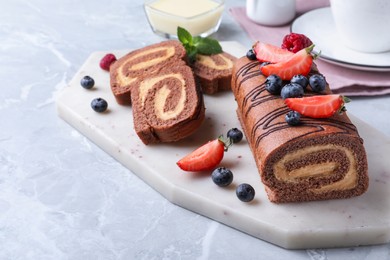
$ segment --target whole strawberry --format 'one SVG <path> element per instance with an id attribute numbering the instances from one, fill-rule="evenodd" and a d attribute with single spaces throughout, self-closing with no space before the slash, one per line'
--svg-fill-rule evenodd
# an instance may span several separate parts
<path id="1" fill-rule="evenodd" d="M 106 54 L 100 61 L 100 65 L 101 69 L 108 71 L 109 71 L 110 65 L 117 60 L 114 54 L 108 53 L 110 54 Z"/>
<path id="2" fill-rule="evenodd" d="M 313 44 L 311 40 L 309 38 L 302 34 L 294 33 L 290 33 L 284 37 L 283 42 L 281 46 L 282 49 L 285 49 L 294 53 L 295 53 L 303 49 L 312 45 Z"/>

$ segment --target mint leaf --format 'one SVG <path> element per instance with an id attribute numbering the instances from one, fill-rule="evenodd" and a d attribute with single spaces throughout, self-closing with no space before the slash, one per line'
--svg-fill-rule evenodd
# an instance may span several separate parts
<path id="1" fill-rule="evenodd" d="M 177 29 L 177 35 L 179 40 L 184 46 L 187 45 L 193 45 L 193 38 L 191 34 L 185 29 L 179 26 Z"/>
<path id="2" fill-rule="evenodd" d="M 203 38 L 199 36 L 194 37 L 185 29 L 179 26 L 177 29 L 177 35 L 179 40 L 182 44 L 186 51 L 188 57 L 191 62 L 195 61 L 196 56 L 199 52 L 199 54 L 208 55 L 217 54 L 223 52 L 222 48 L 218 41 L 214 39 L 210 38 Z"/>
<path id="3" fill-rule="evenodd" d="M 221 53 L 222 52 L 222 48 L 218 41 L 214 39 L 210 38 L 207 38 L 195 37 L 193 41 L 197 43 L 195 45 L 198 51 L 198 53 L 205 55 L 209 55 Z"/>

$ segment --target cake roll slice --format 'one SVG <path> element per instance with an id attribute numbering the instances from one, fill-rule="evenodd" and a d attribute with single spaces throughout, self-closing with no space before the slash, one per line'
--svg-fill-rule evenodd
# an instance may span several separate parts
<path id="1" fill-rule="evenodd" d="M 263 183 L 270 201 L 275 203 L 294 202 L 349 198 L 363 194 L 368 189 L 367 160 L 362 138 L 359 135 L 357 130 L 346 114 L 336 114 L 329 118 L 317 119 L 302 117 L 300 126 L 289 126 L 285 120 L 285 116 L 289 109 L 284 103 L 280 96 L 270 94 L 264 87 L 265 78 L 261 73 L 258 62 L 242 57 L 234 64 L 232 78 L 232 90 L 238 105 L 237 113 L 254 157 Z"/>
<path id="2" fill-rule="evenodd" d="M 212 55 L 202 55 L 198 54 L 195 61 L 192 65 L 195 75 L 199 82 L 202 88 L 203 93 L 208 94 L 213 94 L 225 90 L 231 90 L 231 78 L 233 65 L 236 58 L 233 56 L 225 52 L 221 53 Z"/>
<path id="3" fill-rule="evenodd" d="M 137 84 L 137 79 L 141 76 L 152 72 L 164 67 L 168 67 L 178 63 L 186 63 L 187 59 L 186 52 L 184 48 L 180 42 L 175 40 L 168 40 L 170 41 L 165 41 L 142 48 L 131 52 L 114 62 L 110 68 L 110 85 L 117 102 L 122 105 L 131 105 L 131 94 L 132 90 Z"/>
<path id="4" fill-rule="evenodd" d="M 134 128 L 140 139 L 146 144 L 162 142 L 173 142 L 184 138 L 190 135 L 197 130 L 202 123 L 205 116 L 205 110 L 203 96 L 198 85 L 196 84 L 193 72 L 189 66 L 180 63 L 178 64 L 161 68 L 149 74 L 142 76 L 139 80 L 138 87 L 133 89 L 131 97 L 134 123 Z"/>

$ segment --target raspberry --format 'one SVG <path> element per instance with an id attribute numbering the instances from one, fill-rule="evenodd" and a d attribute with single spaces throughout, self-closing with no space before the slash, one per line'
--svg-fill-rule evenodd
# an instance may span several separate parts
<path id="1" fill-rule="evenodd" d="M 303 34 L 291 33 L 284 37 L 283 42 L 281 46 L 281 48 L 295 53 L 303 49 L 312 45 L 313 44 L 311 40 Z"/>
<path id="2" fill-rule="evenodd" d="M 109 71 L 110 65 L 117 60 L 114 54 L 108 53 L 110 54 L 106 54 L 101 60 L 100 63 L 100 67 L 104 70 Z"/>

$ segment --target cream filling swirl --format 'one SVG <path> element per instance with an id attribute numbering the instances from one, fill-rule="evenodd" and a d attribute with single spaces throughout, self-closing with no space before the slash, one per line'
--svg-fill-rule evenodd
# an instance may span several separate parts
<path id="1" fill-rule="evenodd" d="M 175 86 L 176 88 L 180 88 L 180 96 L 175 107 L 173 109 L 165 111 L 165 105 L 168 98 L 171 93 L 171 91 L 167 85 L 165 84 L 160 88 L 156 91 L 154 102 L 154 107 L 157 117 L 163 120 L 168 120 L 174 118 L 180 114 L 184 110 L 186 99 L 185 81 L 182 74 L 176 73 L 169 74 L 163 75 L 145 80 L 140 84 L 140 92 L 141 106 L 144 107 L 147 96 L 149 91 L 153 88 L 155 84 L 165 79 L 174 78 L 180 82 L 180 84 Z"/>
<path id="2" fill-rule="evenodd" d="M 335 169 L 339 167 L 338 162 L 330 161 L 313 165 L 313 164 L 304 166 L 290 171 L 287 170 L 286 165 L 288 162 L 300 159 L 307 155 L 325 150 L 336 150 L 341 151 L 345 154 L 347 159 L 349 160 L 350 166 L 342 179 L 338 181 L 323 186 L 319 188 L 309 189 L 316 193 L 322 193 L 334 190 L 345 190 L 354 188 L 357 184 L 358 178 L 356 170 L 357 163 L 351 151 L 345 147 L 332 144 L 327 144 L 325 145 L 317 145 L 304 148 L 288 154 L 274 164 L 273 169 L 275 177 L 281 181 L 291 183 L 298 183 L 302 179 L 312 177 L 319 177 L 334 174 Z"/>

